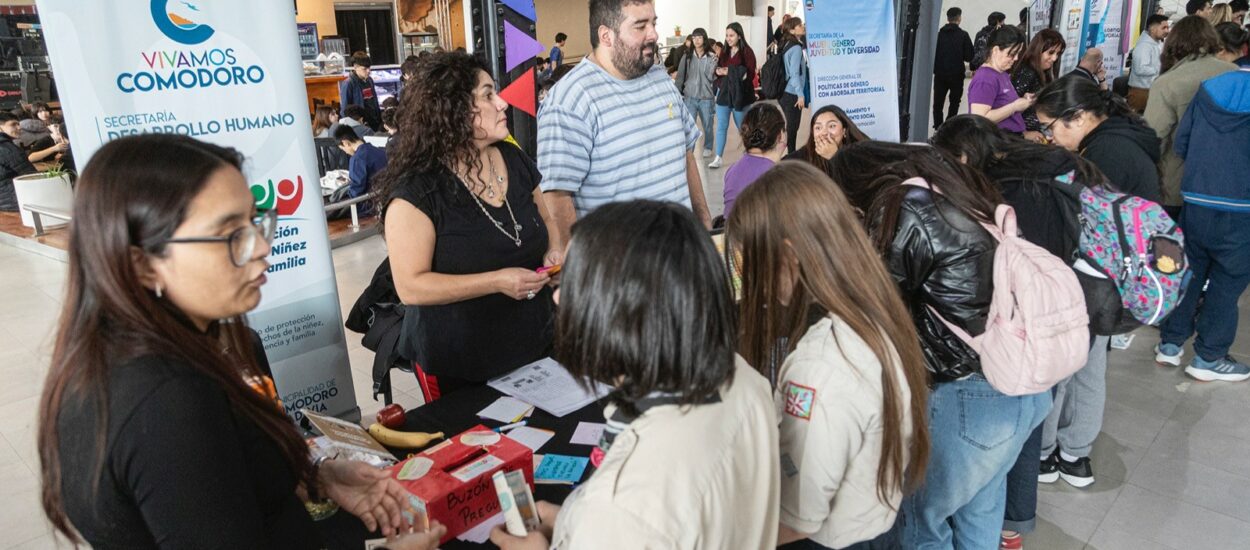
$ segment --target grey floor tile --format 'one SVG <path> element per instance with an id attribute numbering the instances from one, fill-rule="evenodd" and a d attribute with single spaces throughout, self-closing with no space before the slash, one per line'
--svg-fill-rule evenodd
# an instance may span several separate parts
<path id="1" fill-rule="evenodd" d="M 1086 550 L 1182 550 L 1178 548 L 1166 546 L 1157 542 L 1140 538 L 1135 534 L 1103 527 L 1099 529 L 1089 541 Z"/>
<path id="2" fill-rule="evenodd" d="M 1247 470 L 1246 456 L 1250 456 L 1250 441 L 1235 437 L 1216 429 L 1199 424 L 1195 425 L 1169 420 L 1146 453 L 1164 456 L 1168 458 L 1189 460 L 1236 475 L 1244 475 Z"/>
<path id="3" fill-rule="evenodd" d="M 1082 550 L 1089 535 L 1075 535 L 1069 524 L 1061 527 L 1045 519 L 1039 519 L 1034 532 L 1024 536 L 1024 548 L 1043 548 L 1049 550 Z"/>
<path id="4" fill-rule="evenodd" d="M 1246 506 L 1250 501 L 1250 478 L 1245 477 L 1187 460 L 1170 456 L 1164 453 L 1148 453 L 1130 478 L 1128 482 L 1163 496 L 1229 515 L 1250 523 L 1250 509 Z M 1245 474 L 1250 476 L 1250 470 L 1245 470 Z"/>
<path id="5" fill-rule="evenodd" d="M 1119 495 L 1124 482 L 1118 480 L 1100 479 L 1095 485 L 1082 489 L 1073 488 L 1064 481 L 1039 486 L 1038 503 L 1038 517 L 1060 527 L 1071 536 L 1086 542 L 1095 531 Z"/>
<path id="6" fill-rule="evenodd" d="M 1166 496 L 1129 484 L 1124 487 L 1100 528 L 1112 529 L 1133 534 L 1139 538 L 1155 542 L 1178 549 L 1216 549 L 1243 548 L 1250 537 L 1250 523 L 1197 506 L 1175 500 Z"/>
<path id="7" fill-rule="evenodd" d="M 1151 445 L 1167 421 L 1168 416 L 1158 416 L 1146 413 L 1122 404 L 1117 401 L 1107 400 L 1102 427 L 1102 432 L 1112 437 L 1123 445 L 1139 448 L 1146 448 Z"/>

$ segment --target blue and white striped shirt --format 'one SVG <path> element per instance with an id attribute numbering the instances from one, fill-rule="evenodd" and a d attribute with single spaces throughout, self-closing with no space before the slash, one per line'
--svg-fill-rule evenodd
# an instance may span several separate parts
<path id="1" fill-rule="evenodd" d="M 636 199 L 649 199 L 691 205 L 686 171 L 686 153 L 694 149 L 700 134 L 695 121 L 663 66 L 655 66 L 644 76 L 628 81 L 618 80 L 587 58 L 561 79 L 549 93 L 538 114 L 538 168 L 542 175 L 541 190 L 572 192 L 578 218 L 605 204 Z"/>

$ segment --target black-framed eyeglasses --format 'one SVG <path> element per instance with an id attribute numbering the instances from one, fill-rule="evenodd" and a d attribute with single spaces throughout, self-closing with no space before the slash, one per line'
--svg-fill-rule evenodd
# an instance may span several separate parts
<path id="1" fill-rule="evenodd" d="M 253 219 L 251 224 L 237 229 L 226 236 L 218 237 L 193 237 L 170 239 L 164 242 L 168 244 L 199 243 L 225 243 L 228 247 L 232 263 L 237 267 L 244 267 L 254 254 L 256 241 L 258 237 L 263 239 L 267 244 L 272 244 L 275 233 L 278 218 L 276 210 L 269 210 Z"/>
<path id="2" fill-rule="evenodd" d="M 1040 131 L 1042 135 L 1048 139 L 1053 139 L 1053 129 L 1054 125 L 1062 120 L 1066 120 L 1072 117 L 1083 109 L 1082 107 L 1078 106 L 1066 110 L 1052 120 L 1052 122 L 1044 126 Z"/>

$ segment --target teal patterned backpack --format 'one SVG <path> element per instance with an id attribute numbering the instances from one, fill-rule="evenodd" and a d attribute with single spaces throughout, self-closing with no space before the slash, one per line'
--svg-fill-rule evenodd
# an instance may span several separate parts
<path id="1" fill-rule="evenodd" d="M 1082 228 L 1080 240 L 1080 252 L 1091 264 L 1110 278 L 1118 288 L 1124 307 L 1142 324 L 1157 325 L 1172 312 L 1182 299 L 1190 274 L 1184 251 L 1184 238 L 1181 229 L 1157 203 L 1138 197 L 1098 188 L 1081 190 Z"/>

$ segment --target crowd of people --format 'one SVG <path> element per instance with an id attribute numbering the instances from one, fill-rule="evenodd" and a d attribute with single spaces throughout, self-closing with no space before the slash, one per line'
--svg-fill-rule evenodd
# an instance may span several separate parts
<path id="1" fill-rule="evenodd" d="M 13 182 L 14 178 L 39 172 L 35 164 L 51 166 L 73 166 L 69 137 L 63 117 L 56 113 L 44 102 L 16 107 L 12 111 L 0 112 L 0 212 L 17 212 L 19 207 Z"/>
<path id="2" fill-rule="evenodd" d="M 404 89 L 389 117 L 376 100 L 365 59 L 355 57 L 341 112 L 317 111 L 314 132 L 336 140 L 375 187 L 389 257 L 382 267 L 406 309 L 399 352 L 414 364 L 425 398 L 455 400 L 456 392 L 550 355 L 581 379 L 609 385 L 601 463 L 561 506 L 539 502 L 540 528 L 519 538 L 498 527 L 489 536 L 503 550 L 562 548 L 1018 548 L 1035 523 L 1038 483 L 1095 484 L 1090 457 L 1104 414 L 1108 339 L 1144 324 L 1131 314 L 1120 273 L 1099 260 L 1141 242 L 1089 249 L 1085 216 L 1130 200 L 1158 226 L 1183 229 L 1183 255 L 1173 234 L 1151 240 L 1152 273 L 1188 273 L 1160 325 L 1159 363 L 1180 366 L 1185 341 L 1197 334 L 1187 373 L 1198 380 L 1243 381 L 1250 369 L 1228 355 L 1238 319 L 1237 300 L 1250 280 L 1250 72 L 1216 64 L 1226 45 L 1205 17 L 1187 16 L 1168 31 L 1148 22 L 1161 59 L 1141 116 L 1105 85 L 1093 55 L 1078 74 L 1054 75 L 1064 43 L 1045 31 L 1032 38 L 992 16 L 969 92 L 970 113 L 944 116 L 928 144 L 873 141 L 836 105 L 813 112 L 807 143 L 797 146 L 797 116 L 808 104 L 802 20 L 786 19 L 765 51 L 785 63 L 784 92 L 778 102 L 756 101 L 757 59 L 739 24 L 728 25 L 720 52 L 701 28 L 670 70 L 660 58 L 654 5 L 650 1 L 590 0 L 591 54 L 551 80 L 538 113 L 537 159 L 508 142 L 507 108 L 484 61 L 462 52 L 437 53 L 404 63 Z M 173 135 L 116 139 L 98 151 L 80 177 L 70 238 L 68 292 L 39 413 L 44 509 L 59 534 L 100 547 L 189 547 L 207 539 L 222 547 L 322 547 L 303 502 L 330 499 L 386 537 L 391 550 L 434 549 L 445 529 L 415 532 L 402 516 L 408 501 L 397 481 L 362 462 L 309 459 L 309 449 L 277 403 L 263 349 L 242 318 L 258 304 L 276 223 L 274 212 L 257 212 L 234 151 Z M 1034 391 L 1007 390 L 992 374 L 1026 357 L 990 355 L 985 336 L 1004 332 L 1003 308 L 1033 307 L 1002 301 L 1004 245 L 1060 270 L 1075 296 L 1076 325 L 1061 325 L 1080 345 L 1068 375 Z M 713 220 L 697 163 L 720 162 L 732 116 L 746 155 L 725 172 L 725 216 Z M 940 40 L 962 66 L 977 57 L 973 40 L 946 27 Z M 391 133 L 385 152 L 363 143 L 362 127 Z M 959 88 L 952 63 L 941 75 L 948 90 Z M 709 231 L 724 234 L 719 252 Z M 551 61 L 564 59 L 561 39 Z"/>

